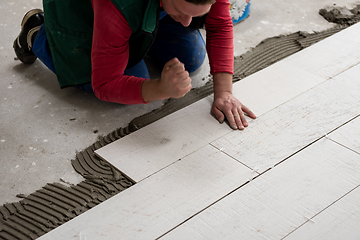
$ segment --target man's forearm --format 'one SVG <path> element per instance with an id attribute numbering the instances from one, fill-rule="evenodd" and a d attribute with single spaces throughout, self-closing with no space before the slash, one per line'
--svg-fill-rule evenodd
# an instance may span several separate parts
<path id="1" fill-rule="evenodd" d="M 228 73 L 215 73 L 213 76 L 213 78 L 214 92 L 215 98 L 217 94 L 221 92 L 227 92 L 232 93 L 232 74 Z"/>

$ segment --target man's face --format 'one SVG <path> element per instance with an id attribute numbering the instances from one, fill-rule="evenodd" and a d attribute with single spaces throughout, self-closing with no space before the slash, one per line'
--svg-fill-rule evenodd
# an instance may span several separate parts
<path id="1" fill-rule="evenodd" d="M 193 4 L 188 2 L 184 0 L 162 0 L 163 7 L 166 13 L 172 17 L 175 21 L 179 22 L 185 27 L 189 26 L 192 20 L 192 17 L 197 17 L 202 16 L 208 12 L 209 11 L 212 4 L 198 5 Z"/>

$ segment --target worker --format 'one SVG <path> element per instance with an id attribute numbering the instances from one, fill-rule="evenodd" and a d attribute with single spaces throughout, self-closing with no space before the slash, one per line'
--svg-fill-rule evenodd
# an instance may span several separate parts
<path id="1" fill-rule="evenodd" d="M 73 0 L 43 0 L 44 11 L 35 8 L 26 13 L 21 23 L 21 31 L 13 45 L 17 56 L 24 64 L 31 64 L 38 58 L 51 70 L 55 73 L 61 88 L 73 86 L 92 92 L 101 100 L 125 104 L 138 104 L 171 98 L 181 98 L 192 89 L 190 74 L 202 66 L 207 51 L 214 88 L 214 101 L 210 111 L 221 124 L 226 118 L 233 129 L 243 129 L 248 126 L 245 114 L 252 118 L 257 117 L 232 94 L 233 55 L 233 25 L 229 9 L 229 0 Z M 145 54 L 162 66 L 161 78 L 151 80 L 144 60 Z M 204 25 L 206 30 L 206 45 L 199 30 Z"/>

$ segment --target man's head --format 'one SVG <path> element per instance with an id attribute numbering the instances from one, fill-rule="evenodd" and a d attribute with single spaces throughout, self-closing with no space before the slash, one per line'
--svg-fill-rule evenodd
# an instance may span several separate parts
<path id="1" fill-rule="evenodd" d="M 165 11 L 176 21 L 181 23 L 185 27 L 189 26 L 191 22 L 193 17 L 197 17 L 205 15 L 210 9 L 211 5 L 216 1 L 214 0 L 162 0 L 162 4 Z"/>

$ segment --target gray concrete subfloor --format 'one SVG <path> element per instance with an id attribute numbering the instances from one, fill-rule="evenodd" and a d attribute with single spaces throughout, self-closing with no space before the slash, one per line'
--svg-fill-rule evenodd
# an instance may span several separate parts
<path id="1" fill-rule="evenodd" d="M 33 65 L 25 66 L 19 60 L 15 60 L 12 44 L 20 30 L 20 23 L 23 16 L 28 10 L 35 8 L 42 8 L 41 0 L 1 1 L 0 6 L 0 55 L 1 59 L 0 70 L 1 77 L 0 86 L 0 193 L 0 204 L 18 201 L 17 194 L 29 194 L 42 187 L 48 182 L 59 182 L 60 178 L 75 184 L 83 179 L 74 171 L 70 162 L 75 156 L 76 152 L 86 148 L 97 140 L 98 135 L 106 135 L 117 128 L 126 126 L 134 118 L 161 106 L 164 102 L 156 102 L 146 105 L 138 105 L 128 106 L 100 101 L 94 95 L 75 88 L 60 89 L 54 74 L 50 71 L 38 60 Z M 319 9 L 330 5 L 353 7 L 359 1 L 347 0 L 323 0 L 319 1 L 307 0 L 300 1 L 292 0 L 280 1 L 252 0 L 251 13 L 249 18 L 234 27 L 234 33 L 235 55 L 241 55 L 259 43 L 264 39 L 269 37 L 301 31 L 320 31 L 335 26 L 322 18 L 318 13 Z M 201 79 L 209 74 L 209 69 L 205 63 L 201 70 L 193 76 L 194 86 L 200 86 L 205 82 Z M 156 71 L 150 68 L 150 72 L 156 75 Z"/>

